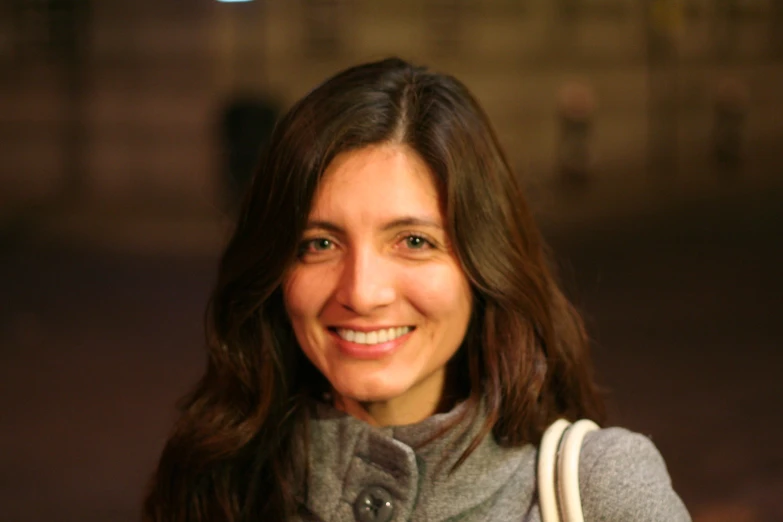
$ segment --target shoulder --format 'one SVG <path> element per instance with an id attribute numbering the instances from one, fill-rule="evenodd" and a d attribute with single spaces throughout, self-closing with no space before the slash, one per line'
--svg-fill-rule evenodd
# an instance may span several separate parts
<path id="1" fill-rule="evenodd" d="M 579 469 L 581 495 L 585 520 L 620 521 L 690 521 L 690 517 L 683 503 L 673 489 L 666 465 L 659 451 L 648 437 L 620 428 L 608 428 L 588 433 L 584 440 Z"/>

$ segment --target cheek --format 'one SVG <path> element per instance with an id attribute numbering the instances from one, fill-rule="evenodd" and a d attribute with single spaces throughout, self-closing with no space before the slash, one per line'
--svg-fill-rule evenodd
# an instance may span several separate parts
<path id="1" fill-rule="evenodd" d="M 329 294 L 329 279 L 317 270 L 305 266 L 293 269 L 283 282 L 283 297 L 286 311 L 293 322 L 313 318 L 317 316 Z"/>
<path id="2" fill-rule="evenodd" d="M 287 313 L 292 321 L 303 314 L 302 306 L 304 302 L 301 296 L 301 278 L 298 272 L 294 270 L 285 278 L 282 285 L 284 305 Z"/>
<path id="3" fill-rule="evenodd" d="M 318 351 L 319 341 L 318 330 L 315 326 L 322 304 L 318 297 L 317 289 L 318 279 L 311 277 L 310 271 L 296 268 L 284 281 L 282 286 L 284 306 L 292 327 L 293 332 L 300 347 L 305 354 L 316 366 L 320 366 L 318 362 Z"/>
<path id="4" fill-rule="evenodd" d="M 434 319 L 439 319 L 466 322 L 470 315 L 471 301 L 471 293 L 468 281 L 456 266 L 438 265 L 418 271 L 414 270 L 410 271 L 405 280 L 405 293 L 412 304 L 424 314 Z"/>

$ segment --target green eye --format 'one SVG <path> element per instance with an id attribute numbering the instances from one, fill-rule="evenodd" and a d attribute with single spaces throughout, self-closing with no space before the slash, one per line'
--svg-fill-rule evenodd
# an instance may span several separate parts
<path id="1" fill-rule="evenodd" d="M 424 238 L 420 236 L 412 235 L 408 235 L 405 239 L 406 246 L 411 249 L 423 249 L 431 246 L 431 243 Z"/>
<path id="2" fill-rule="evenodd" d="M 334 243 L 330 239 L 324 238 L 316 238 L 303 241 L 299 248 L 299 255 L 304 256 L 308 254 L 313 254 L 330 250 L 334 247 Z"/>
<path id="3" fill-rule="evenodd" d="M 318 238 L 309 242 L 310 248 L 315 251 L 320 251 L 329 250 L 332 246 L 331 240 L 324 238 Z"/>

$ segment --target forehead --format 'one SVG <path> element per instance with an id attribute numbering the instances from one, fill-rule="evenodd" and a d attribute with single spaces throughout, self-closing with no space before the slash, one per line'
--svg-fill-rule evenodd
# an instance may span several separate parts
<path id="1" fill-rule="evenodd" d="M 410 148 L 400 145 L 379 145 L 342 153 L 333 160 L 326 170 L 314 198 L 310 213 L 310 219 L 358 219 L 372 221 L 387 218 L 395 218 L 405 215 L 441 220 L 440 199 L 432 172 L 422 158 Z"/>

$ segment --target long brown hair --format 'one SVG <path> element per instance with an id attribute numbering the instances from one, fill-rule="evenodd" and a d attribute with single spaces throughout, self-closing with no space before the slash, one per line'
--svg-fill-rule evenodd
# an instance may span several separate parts
<path id="1" fill-rule="evenodd" d="M 548 264 L 545 246 L 486 115 L 464 85 L 451 76 L 434 73 L 397 59 L 389 59 L 346 69 L 311 91 L 279 121 L 248 193 L 234 233 L 219 264 L 218 280 L 207 312 L 207 370 L 192 393 L 182 401 L 180 417 L 163 452 L 144 507 L 144 520 L 159 522 L 284 520 L 291 516 L 306 475 L 307 415 L 306 400 L 323 380 L 298 348 L 282 304 L 281 283 L 286 271 L 294 263 L 314 193 L 325 168 L 337 154 L 374 144 L 399 143 L 414 149 L 429 166 L 440 189 L 449 234 L 462 267 L 472 284 L 475 312 L 463 344 L 455 358 L 466 381 L 473 413 L 481 400 L 486 406 L 484 429 L 464 456 L 490 431 L 502 445 L 537 444 L 546 426 L 558 417 L 603 419 L 603 407 L 593 382 L 586 335 L 580 317 L 558 287 Z"/>

